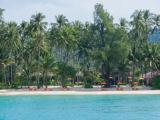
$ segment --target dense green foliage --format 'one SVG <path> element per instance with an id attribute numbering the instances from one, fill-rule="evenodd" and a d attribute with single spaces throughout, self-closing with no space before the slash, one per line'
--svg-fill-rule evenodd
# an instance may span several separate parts
<path id="1" fill-rule="evenodd" d="M 152 88 L 155 89 L 160 89 L 160 76 L 156 76 L 158 77 L 153 78 L 152 83 Z"/>
<path id="2" fill-rule="evenodd" d="M 65 87 L 69 84 L 74 84 L 81 82 L 86 87 L 92 87 L 93 84 L 98 84 L 105 81 L 107 82 L 112 78 L 117 79 L 123 82 L 128 82 L 128 76 L 131 76 L 133 81 L 137 81 L 141 75 L 151 71 L 158 71 L 160 68 L 160 45 L 155 43 L 149 43 L 148 40 L 149 35 L 153 34 L 155 29 L 160 29 L 160 16 L 149 12 L 148 10 L 140 11 L 135 11 L 131 17 L 131 22 L 121 19 L 119 23 L 113 23 L 113 17 L 105 10 L 101 4 L 96 4 L 94 14 L 94 23 L 82 23 L 79 21 L 69 22 L 65 16 L 61 15 L 56 16 L 56 22 L 48 25 L 45 21 L 45 16 L 41 13 L 39 13 L 32 15 L 30 21 L 24 21 L 20 24 L 13 22 L 5 22 L 3 15 L 4 10 L 0 8 L 0 88 L 7 88 L 23 86 L 37 85 L 38 88 L 49 85 L 61 85 Z"/>

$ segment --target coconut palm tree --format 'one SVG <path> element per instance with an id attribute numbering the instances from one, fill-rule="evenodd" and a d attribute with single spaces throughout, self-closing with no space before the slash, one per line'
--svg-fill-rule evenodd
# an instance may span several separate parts
<path id="1" fill-rule="evenodd" d="M 47 23 L 43 21 L 45 17 L 42 13 L 37 13 L 36 15 L 32 15 L 30 22 L 31 31 L 32 41 L 32 49 L 34 52 L 35 58 L 37 62 L 35 63 L 37 63 L 36 68 L 37 73 L 38 73 L 36 77 L 37 85 L 39 89 L 40 85 L 40 83 L 39 85 L 40 79 L 40 61 L 42 52 L 47 50 L 46 36 L 45 31 L 46 33 L 46 27 Z"/>
<path id="2" fill-rule="evenodd" d="M 135 79 L 134 75 L 136 67 L 140 67 L 141 69 L 145 69 L 145 73 L 147 72 L 147 68 L 146 68 L 147 63 L 147 59 L 146 56 L 147 58 L 148 44 L 148 36 L 149 36 L 152 24 L 153 15 L 147 10 L 145 11 L 135 11 L 131 17 L 132 18 L 134 19 L 131 22 L 131 26 L 132 28 L 130 32 L 131 39 L 132 45 L 132 55 L 133 71 L 133 80 L 135 80 L 134 77 Z M 143 67 L 145 68 L 142 68 Z"/>
<path id="3" fill-rule="evenodd" d="M 48 76 L 49 77 L 51 78 L 54 74 L 55 76 L 56 62 L 53 56 L 53 55 L 48 52 L 45 52 L 43 55 L 43 59 L 41 59 L 42 71 L 43 84 L 44 84 L 47 89 Z"/>
<path id="4" fill-rule="evenodd" d="M 10 61 L 12 61 L 9 67 L 9 70 L 10 82 L 14 81 L 13 80 L 13 65 L 17 65 L 15 64 L 16 62 L 17 52 L 21 45 L 21 42 L 19 37 L 20 37 L 18 32 L 17 29 L 17 24 L 15 22 L 11 22 L 7 24 L 7 32 L 5 38 L 6 36 L 4 43 L 5 49 L 6 49 L 8 54 L 7 56 Z"/>
<path id="5" fill-rule="evenodd" d="M 52 24 L 52 28 L 50 30 L 50 39 L 51 45 L 53 49 L 53 50 L 56 54 L 57 58 L 59 58 L 59 60 L 67 63 L 69 60 L 68 61 L 69 55 L 72 51 L 74 47 L 75 48 L 77 40 L 75 38 L 75 30 L 72 24 L 68 22 L 68 20 L 64 17 L 66 16 L 60 15 L 58 16 L 56 16 L 56 23 L 54 24 Z"/>

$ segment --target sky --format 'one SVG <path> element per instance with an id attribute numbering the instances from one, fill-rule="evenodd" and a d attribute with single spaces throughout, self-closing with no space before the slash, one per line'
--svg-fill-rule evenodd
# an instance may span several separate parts
<path id="1" fill-rule="evenodd" d="M 34 13 L 42 12 L 46 17 L 45 21 L 50 22 L 48 23 L 55 22 L 55 16 L 61 14 L 65 15 L 69 21 L 79 20 L 83 22 L 93 22 L 93 17 L 94 5 L 97 3 L 101 3 L 104 5 L 104 9 L 106 9 L 114 18 L 114 22 L 119 22 L 120 18 L 125 18 L 129 20 L 131 15 L 134 11 L 138 9 L 139 10 L 147 9 L 154 13 L 159 14 L 160 14 L 160 0 L 0 0 L 0 8 L 5 9 L 4 16 L 5 20 L 8 21 L 15 21 L 19 23 L 23 20 L 27 21 L 28 20 L 30 19 L 31 15 L 36 14 Z"/>

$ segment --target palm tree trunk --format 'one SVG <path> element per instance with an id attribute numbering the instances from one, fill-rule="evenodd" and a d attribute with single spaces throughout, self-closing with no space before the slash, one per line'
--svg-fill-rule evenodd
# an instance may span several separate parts
<path id="1" fill-rule="evenodd" d="M 28 89 L 31 83 L 29 82 L 31 82 L 30 79 L 30 70 L 28 70 L 27 73 L 27 79 L 28 83 L 27 81 L 28 85 Z"/>
<path id="2" fill-rule="evenodd" d="M 146 76 L 147 77 L 146 65 L 146 61 L 145 63 L 145 67 L 144 65 L 145 69 L 144 67 L 145 71 L 144 69 L 145 73 L 145 82 L 147 80 Z"/>
<path id="3" fill-rule="evenodd" d="M 39 71 L 40 73 L 40 50 L 38 48 L 38 70 L 37 83 L 37 87 L 40 88 L 39 80 L 40 78 Z"/>
<path id="4" fill-rule="evenodd" d="M 27 79 L 28 83 L 27 81 L 28 85 L 28 89 L 30 85 L 29 75 L 27 75 Z"/>
<path id="5" fill-rule="evenodd" d="M 7 78 L 5 68 L 5 66 L 3 70 L 4 74 L 4 80 L 6 86 L 7 83 Z"/>
<path id="6" fill-rule="evenodd" d="M 10 75 L 11 79 L 10 81 L 12 84 L 13 78 L 12 79 L 13 74 L 13 67 L 11 63 L 11 71 Z"/>
<path id="7" fill-rule="evenodd" d="M 10 84 L 10 66 L 8 66 L 8 84 L 10 87 L 11 82 Z"/>
<path id="8" fill-rule="evenodd" d="M 134 83 L 135 81 L 135 62 L 133 63 L 132 74 L 132 79 Z"/>
<path id="9" fill-rule="evenodd" d="M 47 74 L 46 72 L 44 78 L 45 82 L 45 86 L 47 89 L 47 81 L 46 76 L 47 78 Z"/>

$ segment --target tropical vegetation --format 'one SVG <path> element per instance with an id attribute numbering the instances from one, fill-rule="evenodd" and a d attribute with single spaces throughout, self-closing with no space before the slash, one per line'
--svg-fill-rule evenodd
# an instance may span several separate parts
<path id="1" fill-rule="evenodd" d="M 102 4 L 96 4 L 94 12 L 94 22 L 85 22 L 75 21 L 71 22 L 63 15 L 56 16 L 56 22 L 49 24 L 45 21 L 45 16 L 41 13 L 39 13 L 32 15 L 29 21 L 22 21 L 20 24 L 15 22 L 6 22 L 3 17 L 4 10 L 0 8 L 0 88 L 15 88 L 19 86 L 28 86 L 35 85 L 39 88 L 44 86 L 53 85 L 60 85 L 64 87 L 82 84 L 85 87 L 92 87 L 93 84 L 100 84 L 102 81 L 107 83 L 105 87 L 108 87 L 112 84 L 116 84 L 118 80 L 124 83 L 129 83 L 130 80 L 135 81 L 143 80 L 141 78 L 148 79 L 144 76 L 149 72 L 158 72 L 160 69 L 160 44 L 151 42 L 149 40 L 150 36 L 154 34 L 155 31 L 160 30 L 160 15 L 154 14 L 147 10 L 136 10 L 131 16 L 131 20 L 128 21 L 122 18 L 119 23 L 114 23 L 114 18 L 104 9 Z"/>

